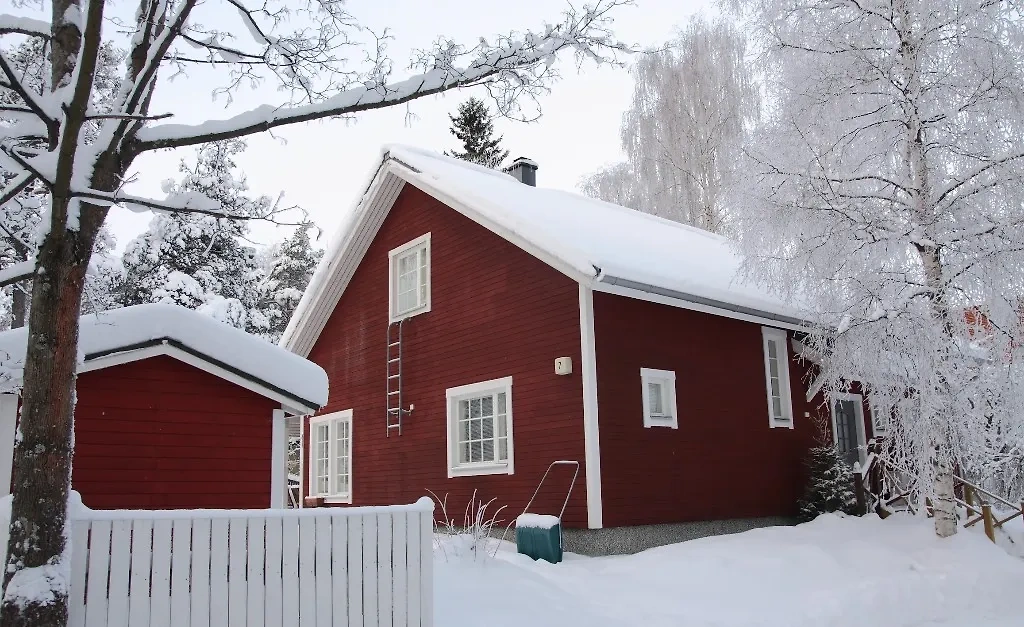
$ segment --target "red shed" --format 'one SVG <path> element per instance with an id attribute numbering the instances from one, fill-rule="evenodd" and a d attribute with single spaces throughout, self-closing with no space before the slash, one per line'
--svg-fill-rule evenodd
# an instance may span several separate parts
<path id="1" fill-rule="evenodd" d="M 795 514 L 804 479 L 802 460 L 818 433 L 811 419 L 830 410 L 806 391 L 807 363 L 796 356 L 805 327 L 795 308 L 737 276 L 741 261 L 726 238 L 573 193 L 534 187 L 536 164 L 520 158 L 507 174 L 405 146 L 386 149 L 361 199 L 327 252 L 281 343 L 325 368 L 331 383 L 327 407 L 306 422 L 305 492 L 309 504 L 379 504 L 407 502 L 429 491 L 446 497 L 459 522 L 470 495 L 510 507 L 510 518 L 522 511 L 546 468 L 555 460 L 580 461 L 581 473 L 565 514 L 565 526 L 595 530 L 669 524 L 664 540 L 770 522 Z M 569 477 L 561 476 L 547 486 L 532 511 L 556 514 Z M 837 418 L 862 445 L 868 431 L 862 403 Z M 618 548 L 625 550 L 655 543 L 631 532 Z M 613 533 L 603 532 L 591 536 L 614 544 Z M 735 521 L 709 527 L 704 521 Z"/>
<path id="2" fill-rule="evenodd" d="M 323 407 L 327 396 L 327 380 L 322 368 L 275 345 L 193 311 L 172 305 L 152 304 L 120 309 L 82 317 L 79 346 L 80 360 L 75 413 L 75 451 L 72 485 L 91 509 L 260 508 L 285 506 L 287 433 L 290 422 L 298 433 L 298 417 Z M 0 333 L 0 485 L 9 486 L 18 401 L 26 343 L 26 329 Z"/>

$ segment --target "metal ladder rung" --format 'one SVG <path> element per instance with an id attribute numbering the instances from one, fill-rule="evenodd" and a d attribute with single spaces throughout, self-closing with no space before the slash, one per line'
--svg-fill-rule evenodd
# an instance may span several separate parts
<path id="1" fill-rule="evenodd" d="M 390 395 L 394 395 L 399 393 L 399 391 L 390 391 L 386 394 Z"/>
<path id="2" fill-rule="evenodd" d="M 400 342 L 391 342 L 393 343 L 389 343 L 388 346 L 389 348 L 394 347 L 400 345 Z"/>
<path id="3" fill-rule="evenodd" d="M 390 375 L 389 374 L 388 379 L 392 379 L 397 378 L 401 375 L 395 374 L 394 375 Z"/>
<path id="4" fill-rule="evenodd" d="M 399 359 L 401 358 L 393 358 L 388 360 L 388 363 L 393 363 L 401 360 Z"/>

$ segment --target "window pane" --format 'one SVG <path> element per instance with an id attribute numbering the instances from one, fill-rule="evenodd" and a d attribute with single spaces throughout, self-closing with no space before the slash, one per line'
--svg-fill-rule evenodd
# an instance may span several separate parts
<path id="1" fill-rule="evenodd" d="M 773 377 L 770 381 L 772 396 L 780 396 L 780 386 L 779 379 Z"/>
<path id="2" fill-rule="evenodd" d="M 768 362 L 770 375 L 773 378 L 779 378 L 779 367 L 778 360 L 774 358 L 769 358 Z"/>
<path id="3" fill-rule="evenodd" d="M 498 437 L 507 437 L 507 416 L 504 414 L 500 414 L 497 416 L 498 428 Z"/>
<path id="4" fill-rule="evenodd" d="M 506 392 L 502 392 L 497 395 L 497 403 L 498 407 L 497 409 L 498 413 L 503 414 L 507 414 L 506 405 Z"/>
<path id="5" fill-rule="evenodd" d="M 347 495 L 349 490 L 349 468 L 350 452 L 349 423 L 346 421 L 337 421 L 335 424 L 336 437 L 335 460 L 335 470 L 336 478 L 335 482 L 334 493 L 340 495 Z"/>
<path id="6" fill-rule="evenodd" d="M 767 347 L 768 355 L 770 359 L 777 359 L 778 355 L 777 348 L 775 340 L 767 340 Z"/>
<path id="7" fill-rule="evenodd" d="M 648 384 L 648 390 L 649 412 L 651 416 L 660 416 L 664 415 L 664 410 L 662 392 L 662 386 L 660 383 L 650 382 Z"/>
<path id="8" fill-rule="evenodd" d="M 500 438 L 498 441 L 499 450 L 498 448 L 498 461 L 507 461 L 508 457 L 507 448 L 507 438 Z"/>
<path id="9" fill-rule="evenodd" d="M 773 405 L 773 409 L 775 417 L 780 419 L 784 417 L 782 409 L 782 403 L 780 398 L 774 395 L 772 399 Z"/>

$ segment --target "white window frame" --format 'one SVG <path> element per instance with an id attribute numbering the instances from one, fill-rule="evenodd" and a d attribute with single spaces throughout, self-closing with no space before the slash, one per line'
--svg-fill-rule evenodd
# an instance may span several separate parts
<path id="1" fill-rule="evenodd" d="M 871 417 L 872 437 L 881 437 L 887 435 L 889 422 L 892 416 L 892 407 L 879 405 L 872 397 L 870 392 L 867 397 Z"/>
<path id="2" fill-rule="evenodd" d="M 388 282 L 389 292 L 389 317 L 391 322 L 396 322 L 420 314 L 429 312 L 431 308 L 431 233 L 427 233 L 390 251 L 389 252 Z M 398 279 L 396 275 L 399 258 L 411 252 L 420 248 L 424 249 L 426 274 L 425 291 L 425 299 L 415 307 L 403 312 L 397 312 L 398 301 L 397 297 Z M 417 282 L 417 295 L 419 295 L 420 282 Z"/>
<path id="3" fill-rule="evenodd" d="M 830 405 L 830 409 L 832 436 L 832 441 L 834 445 L 838 445 L 837 425 L 835 407 L 837 401 L 848 401 L 853 403 L 855 411 L 856 430 L 858 458 L 862 466 L 865 464 L 867 456 L 867 443 L 864 411 L 863 396 L 859 394 L 847 393 L 836 393 L 831 396 Z"/>
<path id="4" fill-rule="evenodd" d="M 447 455 L 448 477 L 472 476 L 502 474 L 514 475 L 514 449 L 512 377 L 506 377 L 446 389 L 447 421 Z M 457 463 L 458 457 L 456 449 L 458 442 L 456 431 L 458 424 L 458 410 L 457 406 L 460 401 L 485 395 L 489 393 L 496 394 L 502 392 L 506 393 L 507 447 L 507 461 L 501 462 L 462 464 Z"/>
<path id="5" fill-rule="evenodd" d="M 762 344 L 768 416 L 770 428 L 794 428 L 794 415 L 791 388 L 787 331 L 769 327 L 762 327 Z M 782 407 L 784 415 L 783 419 L 776 419 L 772 400 L 771 375 L 768 346 L 770 342 L 775 342 L 777 347 L 777 354 L 779 366 L 779 381 Z"/>
<path id="6" fill-rule="evenodd" d="M 643 424 L 645 428 L 660 427 L 666 427 L 678 430 L 678 416 L 676 398 L 676 376 L 674 371 L 661 370 L 648 368 L 640 368 L 640 373 L 642 388 Z M 662 386 L 663 393 L 662 404 L 664 410 L 671 412 L 660 416 L 652 415 L 650 411 L 649 383 L 656 383 Z"/>
<path id="7" fill-rule="evenodd" d="M 354 441 L 353 432 L 352 409 L 340 411 L 311 417 L 309 421 L 309 470 L 308 475 L 309 495 L 313 497 L 322 497 L 326 503 L 352 503 L 353 484 L 353 445 Z M 337 492 L 335 484 L 337 476 L 336 470 L 337 450 L 337 423 L 347 423 L 348 427 L 349 452 L 346 470 L 349 478 L 348 493 Z M 316 437 L 317 427 L 325 423 L 329 425 L 328 439 L 329 443 L 328 462 L 328 491 L 323 493 L 318 491 L 317 478 L 317 446 Z"/>

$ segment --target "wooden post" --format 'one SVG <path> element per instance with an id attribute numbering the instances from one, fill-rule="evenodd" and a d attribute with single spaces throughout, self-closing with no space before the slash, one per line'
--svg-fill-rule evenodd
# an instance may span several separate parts
<path id="1" fill-rule="evenodd" d="M 995 542 L 994 520 L 993 517 L 991 504 L 986 503 L 981 505 L 985 533 L 992 542 Z"/>
<path id="2" fill-rule="evenodd" d="M 967 513 L 968 519 L 972 513 L 971 507 L 972 509 L 974 505 L 974 490 L 972 486 L 965 483 L 963 486 L 964 498 L 965 503 L 968 505 L 968 509 Z"/>
<path id="3" fill-rule="evenodd" d="M 859 468 L 853 473 L 854 479 L 854 488 L 856 503 L 857 513 L 862 516 L 867 514 L 867 496 L 865 492 L 864 481 L 864 477 L 861 470 Z"/>

